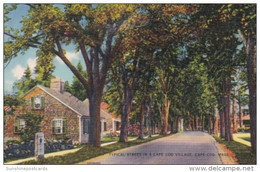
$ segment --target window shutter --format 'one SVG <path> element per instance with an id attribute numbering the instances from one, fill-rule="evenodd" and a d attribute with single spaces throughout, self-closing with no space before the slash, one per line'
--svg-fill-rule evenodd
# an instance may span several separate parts
<path id="1" fill-rule="evenodd" d="M 88 134 L 89 120 L 85 118 L 83 118 L 83 132 L 84 134 Z"/>
<path id="2" fill-rule="evenodd" d="M 43 97 L 41 97 L 41 109 L 44 109 L 45 105 L 45 98 Z"/>
<path id="3" fill-rule="evenodd" d="M 89 119 L 86 119 L 86 123 L 87 123 L 86 128 L 86 132 L 88 135 L 89 131 Z"/>
<path id="4" fill-rule="evenodd" d="M 19 118 L 16 118 L 15 121 L 15 131 L 16 133 L 19 132 Z"/>
<path id="5" fill-rule="evenodd" d="M 33 105 L 35 104 L 34 97 L 31 97 L 31 109 L 34 109 L 35 106 Z"/>
<path id="6" fill-rule="evenodd" d="M 65 132 L 66 134 L 66 122 L 67 124 L 66 119 L 63 119 L 63 126 L 62 124 L 63 130 L 62 128 L 64 134 Z"/>
<path id="7" fill-rule="evenodd" d="M 56 121 L 54 120 L 52 120 L 52 133 L 55 134 L 55 127 Z"/>

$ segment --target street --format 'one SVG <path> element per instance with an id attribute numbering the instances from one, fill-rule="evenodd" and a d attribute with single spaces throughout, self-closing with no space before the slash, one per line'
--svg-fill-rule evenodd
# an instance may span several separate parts
<path id="1" fill-rule="evenodd" d="M 176 134 L 153 141 L 143 144 L 117 151 L 95 158 L 79 163 L 82 164 L 175 164 L 192 165 L 201 164 L 199 165 L 208 164 L 222 164 L 223 160 L 222 155 L 225 159 L 229 156 L 224 152 L 219 151 L 218 147 L 215 140 L 208 134 L 203 132 L 197 131 L 187 131 L 180 133 Z"/>

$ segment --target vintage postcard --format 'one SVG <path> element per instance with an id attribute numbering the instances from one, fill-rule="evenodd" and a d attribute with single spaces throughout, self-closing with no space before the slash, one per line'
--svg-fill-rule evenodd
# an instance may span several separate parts
<path id="1" fill-rule="evenodd" d="M 3 10 L 3 101 L 3 162 L 6 172 L 26 167 L 18 165 L 74 165 L 78 168 L 84 168 L 79 164 L 88 165 L 190 165 L 188 171 L 256 171 L 256 7 L 256 3 L 181 4 L 165 3 L 43 3 L 3 3 Z M 43 166 L 29 166 L 35 170 L 45 170 Z M 231 166 L 229 170 L 225 165 L 239 165 L 248 166 Z M 211 165 L 204 167 L 191 165 Z"/>

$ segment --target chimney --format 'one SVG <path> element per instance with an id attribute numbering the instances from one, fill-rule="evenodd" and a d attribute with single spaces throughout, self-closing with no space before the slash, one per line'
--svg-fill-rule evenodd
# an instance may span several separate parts
<path id="1" fill-rule="evenodd" d="M 50 87 L 51 89 L 61 93 L 65 92 L 64 91 L 64 87 L 65 83 L 64 85 L 64 80 L 60 78 L 52 78 L 51 80 Z"/>

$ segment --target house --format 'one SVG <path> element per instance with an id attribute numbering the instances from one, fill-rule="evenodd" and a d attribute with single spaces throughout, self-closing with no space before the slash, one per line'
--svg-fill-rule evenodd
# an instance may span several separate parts
<path id="1" fill-rule="evenodd" d="M 109 105 L 107 103 L 103 102 L 102 101 L 100 107 L 102 114 L 101 116 L 104 118 L 104 130 L 103 130 L 105 134 L 107 133 L 117 131 L 115 132 L 120 132 L 121 121 L 120 116 L 121 115 L 117 115 L 113 113 L 109 112 L 108 107 L 109 109 Z M 89 100 L 87 99 L 86 98 L 83 102 L 87 104 L 89 107 Z"/>
<path id="2" fill-rule="evenodd" d="M 68 137 L 72 139 L 73 143 L 87 143 L 89 131 L 88 132 L 89 120 L 89 104 L 87 99 L 83 102 L 64 90 L 64 80 L 57 78 L 53 78 L 51 81 L 50 88 L 45 87 L 40 85 L 37 85 L 24 95 L 26 106 L 15 111 L 13 115 L 8 115 L 5 122 L 4 134 L 5 138 L 19 138 L 20 136 L 17 130 L 23 130 L 26 126 L 25 120 L 23 118 L 23 114 L 30 113 L 38 114 L 44 116 L 44 117 L 41 123 L 41 132 L 43 132 L 45 136 L 45 139 L 54 139 L 60 136 L 64 136 Z M 101 139 L 106 131 L 116 131 L 118 128 L 111 122 L 115 121 L 120 122 L 119 118 L 105 110 L 101 109 Z"/>

